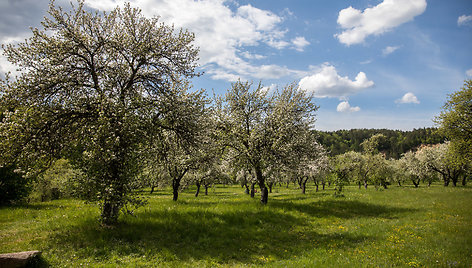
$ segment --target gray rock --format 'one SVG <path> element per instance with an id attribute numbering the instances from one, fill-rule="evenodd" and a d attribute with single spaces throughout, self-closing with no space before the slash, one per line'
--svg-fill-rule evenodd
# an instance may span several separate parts
<path id="1" fill-rule="evenodd" d="M 24 251 L 26 252 L 8 253 L 4 254 L 0 254 L 0 268 L 8 268 L 27 267 L 32 264 L 33 264 L 37 261 L 36 260 L 40 258 L 41 252 L 39 251 Z"/>

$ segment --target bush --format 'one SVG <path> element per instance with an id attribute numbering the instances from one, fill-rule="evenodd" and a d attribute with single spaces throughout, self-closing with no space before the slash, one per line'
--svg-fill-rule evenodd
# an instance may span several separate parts
<path id="1" fill-rule="evenodd" d="M 9 204 L 20 201 L 24 198 L 30 193 L 31 187 L 31 181 L 23 176 L 16 170 L 14 166 L 9 166 L 5 167 L 0 167 L 0 205 Z"/>
<path id="2" fill-rule="evenodd" d="M 76 196 L 77 182 L 81 176 L 81 172 L 73 168 L 67 159 L 59 159 L 48 169 L 44 173 L 37 177 L 33 186 L 33 192 L 30 197 L 34 200 L 45 201 L 58 199 L 62 197 Z"/>

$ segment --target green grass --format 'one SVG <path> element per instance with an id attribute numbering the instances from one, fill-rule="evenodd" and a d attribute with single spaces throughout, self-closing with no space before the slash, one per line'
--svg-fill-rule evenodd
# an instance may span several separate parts
<path id="1" fill-rule="evenodd" d="M 429 267 L 472 267 L 472 187 L 446 188 L 436 185 L 429 188 L 392 187 L 388 190 L 376 191 L 373 187 L 368 190 L 346 187 L 343 198 L 334 198 L 332 189 L 315 193 L 311 187 L 304 196 L 298 189 L 278 187 L 269 196 L 269 203 L 265 206 L 259 204 L 258 198 L 252 199 L 243 193 L 243 189 L 236 186 L 227 187 L 219 186 L 211 190 L 208 196 L 194 197 L 190 190 L 180 194 L 178 202 L 173 202 L 170 189 L 158 191 L 149 197 L 149 204 L 137 210 L 134 215 L 123 216 L 119 225 L 115 227 L 102 227 L 98 222 L 99 211 L 97 206 L 76 200 L 63 200 L 19 206 L 0 208 L 0 253 L 30 250 L 41 250 L 45 261 L 54 267 L 77 267 L 81 266 L 104 267 L 128 266 L 135 267 L 212 267 L 216 266 L 325 267 L 370 267 L 374 266 Z"/>

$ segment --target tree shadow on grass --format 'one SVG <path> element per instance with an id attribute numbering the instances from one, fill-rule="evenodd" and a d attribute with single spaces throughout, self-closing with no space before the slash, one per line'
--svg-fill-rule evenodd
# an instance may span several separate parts
<path id="1" fill-rule="evenodd" d="M 189 203 L 173 209 L 161 208 L 141 212 L 135 217 L 128 216 L 117 226 L 110 228 L 101 227 L 91 218 L 67 229 L 58 231 L 49 237 L 50 248 L 62 248 L 67 252 L 74 252 L 79 256 L 106 260 L 113 254 L 121 256 L 145 256 L 163 261 L 211 260 L 220 263 L 249 263 L 260 262 L 260 256 L 271 256 L 277 259 L 287 259 L 313 248 L 329 248 L 333 245 L 354 249 L 358 244 L 377 238 L 363 235 L 343 232 L 323 234 L 308 223 L 304 217 L 297 217 L 283 211 L 291 210 L 307 214 L 314 217 L 324 217 L 333 216 L 342 218 L 365 217 L 377 217 L 390 218 L 412 210 L 370 204 L 357 201 L 337 200 L 322 201 L 308 204 L 301 204 L 274 200 L 267 207 L 248 206 L 242 210 L 220 212 L 211 210 L 211 204 L 194 206 Z"/>
<path id="2" fill-rule="evenodd" d="M 274 200 L 271 204 L 272 206 L 286 210 L 294 210 L 298 212 L 304 213 L 314 217 L 320 217 L 333 216 L 345 219 L 360 217 L 373 217 L 388 218 L 390 219 L 395 218 L 404 213 L 412 213 L 418 210 L 416 209 L 408 208 L 392 207 L 381 205 L 373 204 L 352 200 L 325 200 L 308 203 L 298 203 Z"/>
<path id="3" fill-rule="evenodd" d="M 358 243 L 368 240 L 368 237 L 349 234 L 321 234 L 310 228 L 302 229 L 293 227 L 303 227 L 307 224 L 301 219 L 282 213 L 265 209 L 256 211 L 218 213 L 206 211 L 182 212 L 175 210 L 164 210 L 142 214 L 135 218 L 129 218 L 113 228 L 100 227 L 96 222 L 84 222 L 67 230 L 63 230 L 49 237 L 49 242 L 53 248 L 68 248 L 79 256 L 96 258 L 106 260 L 113 254 L 121 256 L 131 255 L 152 257 L 165 261 L 183 260 L 211 260 L 221 263 L 252 263 L 260 261 L 260 257 L 272 256 L 278 259 L 288 259 L 294 255 L 316 247 L 328 248 L 332 244 L 342 245 L 346 247 L 354 247 Z"/>

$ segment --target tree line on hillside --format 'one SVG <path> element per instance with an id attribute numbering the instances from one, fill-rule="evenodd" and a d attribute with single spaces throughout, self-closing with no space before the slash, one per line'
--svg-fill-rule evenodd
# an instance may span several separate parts
<path id="1" fill-rule="evenodd" d="M 385 129 L 358 129 L 331 131 L 317 131 L 318 141 L 329 151 L 331 156 L 334 156 L 345 153 L 349 151 L 361 152 L 362 148 L 361 143 L 376 134 L 381 134 L 385 137 L 380 141 L 379 150 L 383 152 L 388 159 L 393 158 L 398 159 L 405 153 L 415 149 L 422 145 L 443 143 L 446 139 L 445 135 L 436 128 L 421 128 L 410 131 L 406 131 Z"/>
<path id="2" fill-rule="evenodd" d="M 197 186 L 197 197 L 202 186 L 206 191 L 215 182 L 239 183 L 253 197 L 256 185 L 260 191 L 262 204 L 266 204 L 273 185 L 294 182 L 305 192 L 307 181 L 313 181 L 316 185 L 335 184 L 335 195 L 342 195 L 343 185 L 352 182 L 386 188 L 398 176 L 398 183 L 403 178 L 435 179 L 441 174 L 444 182 L 451 181 L 455 186 L 458 178 L 470 171 L 470 154 L 462 153 L 470 148 L 469 123 L 457 125 L 472 117 L 462 115 L 470 112 L 470 80 L 464 88 L 465 98 L 460 94 L 444 107 L 444 113 L 438 118 L 450 143 L 424 148 L 442 148 L 423 154 L 404 154 L 399 161 L 388 155 L 389 137 L 378 132 L 359 143 L 362 153 L 351 151 L 332 157 L 319 140 L 324 134 L 313 131 L 317 107 L 312 96 L 293 83 L 271 91 L 261 84 L 239 81 L 233 83 L 224 96 L 207 97 L 204 90 L 191 90 L 190 78 L 201 75 L 196 71 L 198 51 L 193 45 L 194 35 L 188 31 L 175 29 L 159 22 L 158 18 L 147 18 L 129 4 L 107 13 L 92 13 L 85 10 L 82 0 L 69 13 L 51 3 L 48 16 L 43 23 L 44 29 L 32 29 L 33 35 L 24 43 L 4 46 L 4 53 L 8 60 L 20 68 L 20 74 L 12 80 L 8 75 L 0 83 L 0 203 L 9 203 L 27 196 L 33 190 L 41 200 L 67 195 L 96 202 L 100 205 L 101 221 L 105 225 L 116 224 L 121 211 L 130 211 L 145 204 L 141 191 L 148 186 L 152 191 L 164 185 L 172 186 L 173 200 L 177 201 L 181 190 L 192 184 Z M 409 166 L 418 161 L 425 170 L 417 171 Z M 454 132 L 462 126 L 464 131 Z"/>

